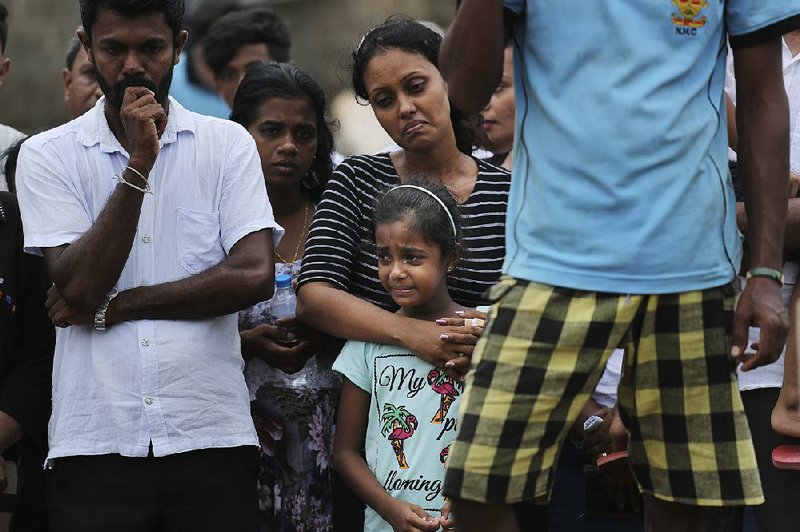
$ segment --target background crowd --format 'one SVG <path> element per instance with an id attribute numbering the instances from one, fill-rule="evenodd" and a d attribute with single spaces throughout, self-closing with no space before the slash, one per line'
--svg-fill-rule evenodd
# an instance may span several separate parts
<path id="1" fill-rule="evenodd" d="M 471 1 L 443 49 L 444 29 L 401 12 L 353 38 L 338 65 L 327 65 L 349 79 L 348 97 L 371 113 L 332 116 L 335 98 L 313 74 L 321 67 L 293 60 L 298 39 L 280 13 L 256 1 L 195 2 L 182 20 L 183 2 L 80 1 L 82 24 L 66 43 L 61 76 L 68 123 L 32 137 L 0 123 L 0 450 L 14 465 L 5 468 L 14 530 L 481 530 L 470 501 L 487 503 L 501 530 L 661 530 L 671 525 L 668 511 L 654 502 L 653 494 L 681 507 L 710 507 L 698 516 L 674 514 L 699 530 L 793 531 L 800 509 L 800 476 L 773 463 L 772 450 L 800 439 L 795 326 L 776 362 L 784 338 L 751 326 L 740 400 L 727 348 L 731 331 L 713 333 L 724 354 L 693 367 L 687 358 L 668 368 L 701 373 L 705 384 L 733 384 L 727 406 L 708 406 L 720 428 L 701 457 L 717 464 L 669 466 L 667 487 L 644 475 L 643 455 L 653 461 L 642 404 L 653 402 L 649 386 L 674 387 L 676 374 L 639 367 L 639 342 L 649 334 L 667 336 L 664 323 L 679 320 L 689 303 L 663 295 L 683 291 L 665 274 L 657 291 L 648 284 L 592 285 L 575 271 L 552 271 L 566 286 L 599 293 L 662 294 L 652 307 L 674 309 L 658 319 L 631 314 L 632 338 L 599 317 L 603 309 L 577 311 L 556 288 L 546 295 L 500 274 L 526 272 L 525 248 L 552 244 L 515 238 L 508 248 L 508 218 L 552 228 L 563 220 L 525 209 L 518 163 L 533 153 L 515 134 L 528 138 L 531 66 L 524 59 L 528 27 L 507 1 L 506 28 L 516 34 L 495 38 L 491 87 L 477 98 L 452 55 L 477 9 Z M 574 315 L 597 313 L 588 329 L 605 336 L 602 350 L 586 335 L 570 376 L 553 382 L 572 402 L 542 429 L 542 453 L 514 488 L 521 451 L 509 459 L 475 457 L 493 445 L 525 448 L 540 406 L 511 395 L 557 368 L 539 361 L 491 359 L 493 351 L 514 350 L 486 326 L 506 328 L 504 335 L 533 327 L 509 307 L 488 305 L 510 299 L 544 301 L 567 332 Z M 785 95 L 788 95 L 791 182 L 781 278 L 750 239 L 761 217 L 751 215 L 750 233 L 738 173 L 748 174 L 751 154 L 746 118 L 740 137 L 737 130 L 737 66 L 728 54 L 726 138 L 738 209 L 725 210 L 746 238 L 754 293 L 763 281 L 782 283 L 784 304 L 793 309 L 800 213 L 800 31 L 788 24 L 781 38 Z M 7 36 L 26 23 L 0 5 L 0 86 L 14 71 Z M 705 294 L 702 311 L 732 317 L 733 286 Z M 377 128 L 379 148 L 344 147 L 336 141 Z M 290 285 L 297 293 L 296 312 L 285 316 L 271 297 Z M 722 478 L 708 495 L 709 481 L 685 478 L 710 468 Z M 530 420 L 516 421 L 511 405 L 530 407 Z M 724 248 L 730 277 L 739 253 Z M 720 465 L 734 454 L 735 475 Z M 605 307 L 624 308 L 631 295 Z M 530 331 L 533 345 L 547 333 Z"/>

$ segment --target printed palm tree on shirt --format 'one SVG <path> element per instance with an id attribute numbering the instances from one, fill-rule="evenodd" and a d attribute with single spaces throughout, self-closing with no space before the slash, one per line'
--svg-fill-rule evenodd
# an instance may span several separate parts
<path id="1" fill-rule="evenodd" d="M 418 425 L 418 419 L 403 406 L 398 407 L 389 403 L 385 403 L 381 419 L 383 423 L 381 430 L 381 434 L 388 437 L 396 456 L 398 464 L 401 469 L 406 469 L 409 467 L 404 453 L 404 441 L 412 436 Z"/>
<path id="2" fill-rule="evenodd" d="M 454 400 L 459 394 L 455 380 L 444 371 L 436 368 L 430 370 L 427 376 L 427 380 L 433 390 L 440 395 L 440 406 L 433 418 L 431 422 L 435 424 L 440 424 L 444 422 L 450 407 Z"/>

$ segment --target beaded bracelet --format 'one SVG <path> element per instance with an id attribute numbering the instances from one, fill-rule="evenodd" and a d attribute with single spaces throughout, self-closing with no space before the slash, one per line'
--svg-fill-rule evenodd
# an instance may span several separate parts
<path id="1" fill-rule="evenodd" d="M 784 277 L 782 272 L 771 268 L 763 267 L 751 268 L 747 273 L 745 278 L 750 279 L 756 277 L 764 277 L 769 278 L 777 282 L 782 285 L 784 284 Z"/>

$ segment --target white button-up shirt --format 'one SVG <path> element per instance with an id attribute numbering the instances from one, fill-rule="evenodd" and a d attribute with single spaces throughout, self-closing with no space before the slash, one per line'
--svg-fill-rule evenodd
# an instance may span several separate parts
<path id="1" fill-rule="evenodd" d="M 236 314 L 193 320 L 144 320 L 116 323 L 104 332 L 77 325 L 58 331 L 53 376 L 53 411 L 49 427 L 50 457 L 117 453 L 126 456 L 146 456 L 151 441 L 155 457 L 204 448 L 257 445 L 244 378 Z M 274 221 L 255 144 L 248 132 L 235 123 L 191 113 L 170 98 L 168 123 L 161 140 L 161 150 L 148 179 L 155 194 L 145 194 L 137 231 L 129 257 L 116 286 L 118 290 L 179 280 L 203 271 L 223 260 L 237 241 L 249 233 L 272 227 L 276 241 L 283 231 Z M 130 158 L 107 126 L 101 98 L 94 109 L 72 122 L 30 138 L 23 146 L 18 165 L 19 196 L 25 228 L 25 246 L 31 250 L 73 243 L 92 226 L 117 185 L 114 176 L 122 171 Z"/>
<path id="2" fill-rule="evenodd" d="M 800 175 L 800 54 L 793 56 L 784 40 L 783 48 L 784 82 L 789 102 L 790 112 L 790 166 L 792 171 L 796 174 Z"/>

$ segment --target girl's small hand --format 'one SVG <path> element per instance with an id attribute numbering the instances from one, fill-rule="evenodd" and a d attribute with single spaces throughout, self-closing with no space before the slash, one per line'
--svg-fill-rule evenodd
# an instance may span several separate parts
<path id="1" fill-rule="evenodd" d="M 310 342 L 304 340 L 292 346 L 283 345 L 279 342 L 287 341 L 286 329 L 268 324 L 263 324 L 250 329 L 240 331 L 243 358 L 248 359 L 254 357 L 262 358 L 266 363 L 287 373 L 294 373 L 300 370 L 314 353 Z"/>
<path id="2" fill-rule="evenodd" d="M 432 517 L 424 511 L 421 507 L 399 499 L 394 499 L 387 512 L 385 518 L 392 527 L 395 532 L 414 532 L 437 531 L 440 526 L 440 519 Z"/>
<path id="3" fill-rule="evenodd" d="M 451 503 L 449 498 L 446 498 L 441 510 L 440 525 L 443 530 L 450 530 L 455 528 L 455 520 L 452 515 L 451 510 Z"/>

